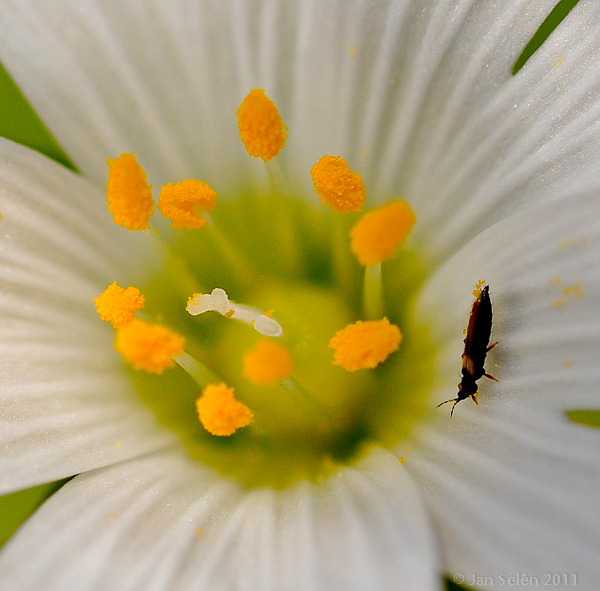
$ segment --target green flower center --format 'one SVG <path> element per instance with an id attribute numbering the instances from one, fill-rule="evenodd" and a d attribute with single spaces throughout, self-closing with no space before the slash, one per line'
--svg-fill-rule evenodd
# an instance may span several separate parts
<path id="1" fill-rule="evenodd" d="M 288 132 L 274 103 L 259 89 L 253 89 L 243 101 L 237 113 L 240 136 L 250 155 L 264 159 L 272 188 L 263 194 L 241 190 L 236 198 L 217 203 L 217 193 L 202 180 L 186 180 L 161 187 L 157 208 L 181 232 L 170 248 L 164 268 L 142 291 L 113 284 L 95 301 L 100 316 L 117 328 L 115 347 L 132 367 L 131 373 L 141 396 L 164 425 L 178 433 L 194 458 L 249 486 L 285 487 L 302 478 L 317 480 L 338 467 L 353 462 L 374 445 L 392 446 L 406 436 L 424 413 L 433 374 L 433 350 L 425 328 L 414 323 L 413 305 L 425 274 L 416 253 L 401 247 L 417 219 L 408 203 L 397 199 L 360 217 L 366 198 L 366 184 L 341 156 L 324 155 L 309 172 L 324 209 L 309 206 L 305 197 L 291 192 L 273 158 L 283 149 Z M 132 153 L 110 161 L 106 200 L 115 222 L 131 230 L 140 230 L 164 248 L 148 224 L 155 204 L 145 174 Z"/>
<path id="2" fill-rule="evenodd" d="M 312 207 L 300 199 L 281 194 L 261 195 L 249 193 L 221 204 L 212 212 L 213 226 L 181 232 L 163 272 L 142 289 L 147 299 L 144 313 L 186 336 L 186 351 L 235 390 L 235 397 L 253 410 L 253 423 L 229 437 L 214 437 L 201 426 L 194 408 L 200 388 L 179 366 L 156 375 L 130 370 L 141 397 L 164 425 L 178 433 L 194 458 L 249 486 L 271 485 L 280 489 L 302 478 L 319 479 L 340 465 L 351 463 L 372 445 L 392 446 L 406 436 L 424 412 L 433 373 L 433 350 L 425 328 L 413 322 L 413 302 L 425 275 L 417 255 L 403 247 L 392 259 L 382 263 L 382 296 L 385 316 L 402 329 L 403 339 L 400 348 L 376 368 L 350 372 L 332 363 L 333 351 L 327 346 L 335 332 L 363 317 L 363 292 L 364 270 L 350 251 L 348 234 L 359 214 L 341 215 Z M 272 309 L 284 332 L 280 338 L 270 340 L 285 347 L 292 357 L 291 381 L 257 386 L 243 375 L 243 358 L 263 337 L 250 326 L 213 312 L 192 317 L 185 311 L 187 298 L 194 292 L 209 293 L 215 286 L 225 289 L 231 300 L 265 310 Z"/>

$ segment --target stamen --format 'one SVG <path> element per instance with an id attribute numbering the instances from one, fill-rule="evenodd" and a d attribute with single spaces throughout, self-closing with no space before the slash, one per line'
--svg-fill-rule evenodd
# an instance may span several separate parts
<path id="1" fill-rule="evenodd" d="M 230 302 L 226 292 L 220 288 L 216 288 L 209 294 L 194 293 L 188 300 L 186 310 L 190 315 L 195 316 L 202 314 L 209 311 L 216 311 L 229 318 L 237 319 L 254 327 L 254 329 L 265 336 L 274 337 L 279 337 L 283 332 L 281 325 L 273 318 L 252 307 Z M 268 310 L 269 314 L 272 314 L 272 310 Z"/>
<path id="2" fill-rule="evenodd" d="M 243 358 L 243 373 L 246 378 L 256 385 L 270 385 L 282 381 L 290 376 L 292 368 L 292 359 L 288 351 L 284 348 L 270 341 L 264 340 L 259 340 L 255 347 L 248 351 Z"/>
<path id="3" fill-rule="evenodd" d="M 249 408 L 241 402 L 234 398 L 234 388 L 228 388 L 225 383 L 207 385 L 202 394 L 196 401 L 196 408 L 200 421 L 207 431 L 216 436 L 230 436 L 238 429 L 249 425 L 253 416 Z"/>
<path id="4" fill-rule="evenodd" d="M 310 171 L 315 189 L 320 198 L 323 206 L 329 205 L 334 211 L 345 214 L 351 212 L 361 212 L 366 198 L 364 182 L 359 174 L 350 170 L 346 160 L 338 156 L 323 155 Z"/>
<path id="5" fill-rule="evenodd" d="M 275 104 L 267 97 L 262 89 L 252 89 L 241 104 L 237 112 L 238 125 L 240 131 L 239 135 L 248 152 L 252 156 L 261 158 L 266 162 L 275 157 L 284 147 L 288 129 L 284 124 Z"/>
<path id="6" fill-rule="evenodd" d="M 137 162 L 134 154 L 123 154 L 114 160 L 108 159 L 109 170 L 107 188 L 108 211 L 113 214 L 115 223 L 131 230 L 143 230 L 149 226 L 149 219 L 154 213 L 152 209 L 154 204 L 150 189 L 145 172 Z"/>
<path id="7" fill-rule="evenodd" d="M 352 372 L 365 368 L 374 368 L 380 363 L 386 360 L 388 356 L 399 348 L 402 338 L 399 328 L 395 325 L 390 323 L 387 317 L 377 321 L 358 321 L 337 332 L 334 337 L 330 340 L 329 347 L 335 349 L 333 364 L 341 366 L 345 369 Z"/>
<path id="8" fill-rule="evenodd" d="M 185 180 L 174 185 L 169 183 L 161 188 L 158 207 L 163 216 L 171 219 L 172 227 L 176 229 L 187 228 L 200 228 L 208 222 L 203 216 L 203 212 L 212 210 L 216 204 L 217 194 L 208 184 L 198 180 Z"/>
<path id="9" fill-rule="evenodd" d="M 365 318 L 370 319 L 380 318 L 383 314 L 384 310 L 383 291 L 382 287 L 381 268 L 381 264 L 365 267 L 363 287 L 363 310 Z"/>
<path id="10" fill-rule="evenodd" d="M 395 200 L 365 214 L 351 230 L 351 248 L 361 265 L 375 265 L 391 257 L 398 246 L 405 241 L 416 221 L 416 217 L 409 204 L 403 200 Z"/>
<path id="11" fill-rule="evenodd" d="M 115 349 L 136 369 L 142 369 L 151 373 L 161 374 L 166 369 L 174 366 L 173 356 L 181 356 L 184 352 L 185 339 L 174 331 L 165 326 L 158 324 L 151 324 L 145 321 L 134 318 L 130 323 L 118 328 L 115 341 Z"/>
<path id="12" fill-rule="evenodd" d="M 208 384 L 216 382 L 219 378 L 206 366 L 187 353 L 185 351 L 182 355 L 173 357 L 173 359 L 196 383 L 201 389 L 205 388 Z"/>
<path id="13" fill-rule="evenodd" d="M 142 309 L 144 305 L 145 299 L 138 289 L 134 287 L 129 287 L 125 289 L 113 282 L 100 296 L 92 298 L 95 302 L 98 313 L 102 320 L 110 322 L 115 329 L 131 321 L 135 317 L 135 312 Z"/>

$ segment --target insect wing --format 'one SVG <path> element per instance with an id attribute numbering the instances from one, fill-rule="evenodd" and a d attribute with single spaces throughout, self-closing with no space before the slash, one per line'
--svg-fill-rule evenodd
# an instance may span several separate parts
<path id="1" fill-rule="evenodd" d="M 474 361 L 473 363 L 473 358 L 469 356 L 465 353 L 462 357 L 462 363 L 463 375 L 466 371 L 467 374 L 472 376 L 474 374 L 475 370 Z"/>
<path id="2" fill-rule="evenodd" d="M 483 367 L 486 355 L 486 351 L 489 343 L 492 325 L 492 307 L 489 295 L 489 287 L 485 286 L 474 303 L 472 309 L 465 341 L 465 355 L 473 361 L 475 368 L 478 366 Z"/>

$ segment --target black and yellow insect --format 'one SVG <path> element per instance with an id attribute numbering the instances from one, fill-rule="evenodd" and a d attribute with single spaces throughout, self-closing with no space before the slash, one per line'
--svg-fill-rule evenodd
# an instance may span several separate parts
<path id="1" fill-rule="evenodd" d="M 498 341 L 488 346 L 491 334 L 493 317 L 491 300 L 489 294 L 489 286 L 485 285 L 478 294 L 470 312 L 469 322 L 464 341 L 465 345 L 464 352 L 462 356 L 462 379 L 459 385 L 458 397 L 441 402 L 438 407 L 449 402 L 454 402 L 451 411 L 452 417 L 455 406 L 461 401 L 470 397 L 478 405 L 477 397 L 478 389 L 477 381 L 483 376 L 496 381 L 494 377 L 486 372 L 484 366 L 487 353 L 496 346 Z"/>

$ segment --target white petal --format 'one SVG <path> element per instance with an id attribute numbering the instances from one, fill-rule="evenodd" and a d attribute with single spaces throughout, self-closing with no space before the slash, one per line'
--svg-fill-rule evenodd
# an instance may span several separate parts
<path id="1" fill-rule="evenodd" d="M 134 237 L 111 222 L 102 193 L 78 176 L 34 152 L 0 138 L 0 493 L 62 478 L 137 455 L 165 444 L 165 436 L 135 397 L 112 345 L 114 331 L 98 318 L 91 298 L 98 295 L 114 280 L 142 280 L 145 268 L 151 268 L 147 246 L 142 236 Z"/>
<path id="2" fill-rule="evenodd" d="M 600 544 L 600 431 L 573 423 L 563 414 L 566 409 L 600 409 L 598 347 L 600 343 L 600 191 L 592 192 L 529 208 L 483 232 L 440 269 L 420 298 L 419 310 L 430 324 L 433 340 L 440 344 L 439 378 L 444 384 L 433 391 L 430 422 L 417 435 L 414 453 L 407 453 L 407 467 L 420 483 L 439 530 L 450 573 L 463 572 L 468 583 L 473 573 L 492 576 L 494 583 L 483 588 L 502 589 L 500 573 L 537 575 L 542 586 L 545 573 L 572 573 L 583 589 L 600 589 L 600 564 L 596 558 Z M 456 395 L 455 383 L 460 373 L 463 335 L 473 298 L 470 293 L 479 278 L 488 281 L 494 312 L 492 340 L 500 342 L 487 359 L 486 370 L 500 379 L 497 384 L 482 378 L 478 407 L 468 400 L 457 406 L 451 420 L 448 406 L 435 410 L 435 404 Z"/>
<path id="3" fill-rule="evenodd" d="M 588 189 L 596 182 L 600 169 L 600 104 L 596 98 L 600 89 L 600 56 L 596 44 L 600 29 L 600 4 L 593 2 L 580 2 L 517 75 L 512 78 L 510 71 L 517 56 L 556 2 L 552 0 L 541 2 L 516 1 L 499 3 L 493 6 L 475 1 L 469 11 L 456 16 L 464 21 L 436 73 L 429 82 L 419 122 L 406 148 L 410 156 L 394 172 L 397 185 L 415 205 L 419 221 L 416 237 L 424 239 L 428 250 L 436 256 L 446 257 L 483 229 L 514 211 L 517 204 L 530 203 Z M 385 155 L 383 161 L 393 166 L 394 158 Z"/>
<path id="4" fill-rule="evenodd" d="M 509 73 L 516 58 L 557 0 L 509 0 L 492 4 L 471 0 L 335 0 L 319 1 L 236 0 L 188 2 L 167 0 L 121 2 L 64 0 L 50 4 L 29 1 L 0 5 L 0 57 L 73 160 L 94 179 L 104 180 L 104 159 L 124 151 L 135 151 L 155 183 L 200 176 L 219 189 L 242 182 L 261 167 L 246 155 L 238 139 L 234 113 L 251 86 L 263 87 L 278 104 L 291 133 L 279 160 L 291 184 L 295 182 L 308 197 L 316 200 L 307 171 L 322 154 L 343 154 L 365 178 L 370 198 L 377 201 L 402 195 L 412 202 L 420 219 L 414 238 L 426 239 L 433 258 L 458 249 L 470 236 L 504 216 L 510 207 L 587 186 L 599 169 L 600 136 L 598 92 L 600 59 L 595 43 L 600 33 L 600 5 L 582 0 L 516 77 Z"/>
<path id="5" fill-rule="evenodd" d="M 368 590 L 399 589 L 422 591 L 440 588 L 434 549 L 427 520 L 407 472 L 393 455 L 379 450 L 373 452 L 355 468 L 342 469 L 318 485 L 302 483 L 281 492 L 266 488 L 248 491 L 176 454 L 159 454 L 78 476 L 52 497 L 12 539 L 0 559 L 0 578 L 8 589 L 45 589 L 177 591 L 207 589 L 214 591 L 230 589 L 271 591 L 290 590 Z"/>
<path id="6" fill-rule="evenodd" d="M 80 170 L 98 182 L 104 182 L 106 158 L 133 151 L 150 176 L 150 183 L 164 183 L 189 178 L 203 178 L 219 191 L 232 178 L 242 182 L 244 168 L 256 163 L 249 158 L 239 139 L 235 113 L 242 100 L 252 87 L 251 76 L 247 69 L 248 49 L 244 43 L 252 25 L 243 21 L 235 3 L 217 2 L 156 1 L 108 2 L 68 0 L 54 3 L 52 7 L 29 1 L 0 6 L 3 32 L 0 53 L 4 63 L 33 105 Z M 251 12 L 253 26 L 257 16 Z M 238 71 L 245 75 L 238 80 Z"/>

